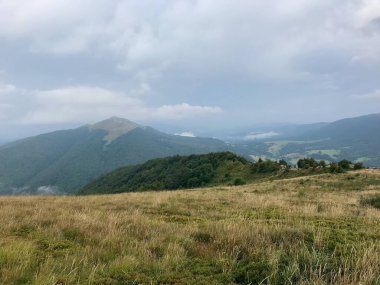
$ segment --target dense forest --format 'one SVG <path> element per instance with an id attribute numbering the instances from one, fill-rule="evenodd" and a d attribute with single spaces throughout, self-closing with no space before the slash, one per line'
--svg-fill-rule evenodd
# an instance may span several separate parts
<path id="1" fill-rule="evenodd" d="M 317 161 L 311 158 L 307 158 L 299 160 L 297 169 L 293 168 L 284 160 L 277 161 L 265 160 L 260 159 L 256 162 L 250 162 L 244 158 L 230 152 L 220 152 L 201 155 L 179 156 L 179 155 L 151 160 L 141 165 L 125 167 L 118 169 L 100 177 L 83 188 L 79 193 L 82 194 L 117 193 L 156 190 L 166 190 L 185 189 L 223 185 L 242 185 L 259 179 L 272 178 L 279 178 L 304 175 L 312 173 L 321 173 L 325 172 L 340 173 L 354 168 L 358 169 L 363 166 L 360 164 L 353 165 L 350 161 L 345 160 L 338 163 L 327 164 L 323 161 Z"/>
<path id="2" fill-rule="evenodd" d="M 106 193 L 125 192 L 168 189 L 169 190 L 219 185 L 241 185 L 253 179 L 256 173 L 272 173 L 281 169 L 281 165 L 277 162 L 269 161 L 263 161 L 256 163 L 250 162 L 244 158 L 236 155 L 230 152 L 222 152 L 203 155 L 175 156 L 151 160 L 141 165 L 121 168 L 99 178 L 82 189 L 81 194 L 98 193 Z"/>

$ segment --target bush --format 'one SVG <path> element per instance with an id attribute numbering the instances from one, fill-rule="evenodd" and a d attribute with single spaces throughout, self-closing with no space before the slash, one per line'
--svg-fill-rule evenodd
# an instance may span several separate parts
<path id="1" fill-rule="evenodd" d="M 233 181 L 235 182 L 233 183 L 235 186 L 244 185 L 246 184 L 246 181 L 241 178 L 237 178 Z"/>
<path id="2" fill-rule="evenodd" d="M 260 159 L 255 163 L 253 164 L 252 168 L 252 172 L 257 173 L 270 173 L 275 172 L 281 169 L 281 167 L 279 163 L 275 161 L 268 160 L 262 161 L 264 160 Z"/>
<path id="3" fill-rule="evenodd" d="M 364 167 L 363 163 L 359 162 L 357 162 L 356 164 L 355 162 L 353 169 L 356 170 L 364 169 Z"/>
<path id="4" fill-rule="evenodd" d="M 345 170 L 349 170 L 351 167 L 352 162 L 348 160 L 345 159 L 340 161 L 339 160 L 338 165 L 339 167 Z"/>
<path id="5" fill-rule="evenodd" d="M 342 173 L 343 171 L 343 169 L 336 163 L 331 163 L 330 166 L 330 173 Z"/>
<path id="6" fill-rule="evenodd" d="M 279 165 L 285 167 L 286 169 L 290 168 L 290 165 L 287 163 L 288 162 L 283 159 L 282 159 L 280 160 L 279 161 Z"/>
<path id="7" fill-rule="evenodd" d="M 319 166 L 319 164 L 315 159 L 311 158 L 302 158 L 304 159 L 299 159 L 297 163 L 297 167 L 301 169 L 304 169 L 315 168 Z"/>

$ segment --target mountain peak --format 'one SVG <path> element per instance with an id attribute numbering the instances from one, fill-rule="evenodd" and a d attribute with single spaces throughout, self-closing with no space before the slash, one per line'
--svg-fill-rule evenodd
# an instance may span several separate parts
<path id="1" fill-rule="evenodd" d="M 107 143 L 108 144 L 115 140 L 121 136 L 137 128 L 141 127 L 140 125 L 127 119 L 122 118 L 118 117 L 111 117 L 111 118 L 104 120 L 90 126 L 89 128 L 92 130 L 103 130 L 107 132 L 108 133 L 104 138 L 104 139 Z"/>

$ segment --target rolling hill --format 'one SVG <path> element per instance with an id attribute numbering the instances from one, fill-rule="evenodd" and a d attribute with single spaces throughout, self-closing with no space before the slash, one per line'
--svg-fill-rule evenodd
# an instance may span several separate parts
<path id="1" fill-rule="evenodd" d="M 359 142 L 370 138 L 375 142 L 380 143 L 380 113 L 378 114 L 374 114 L 351 118 L 348 118 L 332 122 L 317 129 L 307 132 L 302 136 L 305 138 L 314 139 L 327 138 L 339 140 L 342 145 L 346 142 Z"/>
<path id="2" fill-rule="evenodd" d="M 276 130 L 282 136 L 258 140 L 247 140 L 228 143 L 216 139 L 178 136 L 164 133 L 150 127 L 146 127 L 127 120 L 114 117 L 96 124 L 83 126 L 76 129 L 63 130 L 31 137 L 14 142 L 0 145 L 0 194 L 39 194 L 76 193 L 85 185 L 102 175 L 121 167 L 140 164 L 151 159 L 176 155 L 202 154 L 211 152 L 230 151 L 246 157 L 256 160 L 260 157 L 273 160 L 282 159 L 294 164 L 302 157 L 312 157 L 319 160 L 336 161 L 346 159 L 356 162 L 362 162 L 367 166 L 380 166 L 380 114 L 374 114 L 360 117 L 345 119 L 330 123 L 323 123 L 293 127 L 285 127 L 284 131 Z"/>
<path id="3" fill-rule="evenodd" d="M 188 188 L 204 187 L 220 185 L 241 185 L 259 178 L 263 178 L 278 172 L 281 168 L 280 163 L 269 161 L 264 161 L 256 163 L 249 162 L 245 159 L 230 152 L 222 152 L 199 155 L 181 156 L 175 156 L 151 160 L 141 165 L 120 168 L 97 179 L 84 187 L 79 194 L 105 194 L 127 192 L 136 192 L 156 190 L 174 190 Z"/>
<path id="4" fill-rule="evenodd" d="M 125 119 L 111 118 L 93 125 L 84 126 L 76 129 L 59 131 L 28 138 L 0 146 L 0 194 L 32 194 L 75 193 L 83 186 L 98 176 L 123 166 L 142 163 L 150 159 L 179 154 L 183 155 L 225 150 L 229 147 L 223 142 L 215 139 L 182 137 L 163 133 L 149 127 L 141 126 Z"/>
<path id="5" fill-rule="evenodd" d="M 262 140 L 248 141 L 242 141 L 235 143 L 239 153 L 249 155 L 255 159 L 262 157 L 270 159 L 284 159 L 294 164 L 299 159 L 305 157 L 311 157 L 328 161 L 336 161 L 346 159 L 357 162 L 362 162 L 367 166 L 380 166 L 380 114 L 369 115 L 339 120 L 331 123 L 318 125 L 314 124 L 312 129 L 304 128 L 300 127 L 296 133 L 277 130 L 277 132 L 282 133 L 281 137 Z M 303 133 L 298 131 L 303 129 Z"/>

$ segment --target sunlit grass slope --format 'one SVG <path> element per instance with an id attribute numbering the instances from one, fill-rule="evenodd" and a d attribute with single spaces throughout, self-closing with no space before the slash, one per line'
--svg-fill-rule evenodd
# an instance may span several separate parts
<path id="1" fill-rule="evenodd" d="M 376 200 L 380 192 L 380 170 L 365 170 L 336 175 L 327 174 L 284 180 L 277 180 L 236 187 L 211 188 L 170 192 L 152 192 L 80 197 L 6 197 L 0 199 L 0 284 L 380 284 L 380 210 L 376 208 Z"/>

